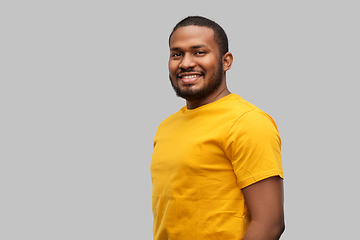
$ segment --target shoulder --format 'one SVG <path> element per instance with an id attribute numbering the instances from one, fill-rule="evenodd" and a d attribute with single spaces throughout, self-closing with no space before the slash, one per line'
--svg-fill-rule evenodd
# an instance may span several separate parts
<path id="1" fill-rule="evenodd" d="M 252 110 L 247 112 L 240 116 L 236 122 L 241 125 L 245 127 L 258 129 L 260 128 L 264 128 L 268 127 L 273 128 L 277 131 L 278 131 L 277 125 L 276 124 L 272 117 L 268 114 L 260 109 L 256 108 Z"/>
<path id="2" fill-rule="evenodd" d="M 231 98 L 227 99 L 229 100 L 226 106 L 225 112 L 230 115 L 233 120 L 233 124 L 235 125 L 239 124 L 243 126 L 254 127 L 258 127 L 265 124 L 265 125 L 269 124 L 274 126 L 277 131 L 277 127 L 275 122 L 269 114 L 259 108 L 255 105 L 245 100 L 236 94 L 232 94 Z"/>
<path id="3" fill-rule="evenodd" d="M 229 95 L 224 100 L 222 106 L 221 106 L 226 112 L 231 113 L 237 115 L 241 115 L 258 108 L 256 106 L 243 99 L 243 98 L 236 94 L 233 93 Z"/>
<path id="4" fill-rule="evenodd" d="M 281 146 L 281 141 L 276 123 L 270 115 L 253 104 L 246 101 L 239 97 L 233 108 L 236 112 L 235 116 L 227 132 L 227 141 L 236 141 L 243 140 L 244 143 L 251 143 L 268 141 L 269 140 L 274 141 Z"/>

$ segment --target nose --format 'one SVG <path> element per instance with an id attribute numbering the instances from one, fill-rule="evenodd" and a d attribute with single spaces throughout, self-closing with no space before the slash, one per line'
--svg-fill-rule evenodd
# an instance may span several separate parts
<path id="1" fill-rule="evenodd" d="M 184 69 L 194 68 L 196 65 L 196 64 L 193 58 L 190 54 L 185 54 L 180 63 L 179 68 Z"/>

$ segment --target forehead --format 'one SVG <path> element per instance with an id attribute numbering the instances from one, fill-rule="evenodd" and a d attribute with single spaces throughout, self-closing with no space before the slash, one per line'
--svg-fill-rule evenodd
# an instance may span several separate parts
<path id="1" fill-rule="evenodd" d="M 186 27 L 181 27 L 174 31 L 173 35 L 172 35 L 169 44 L 170 42 L 170 48 L 184 48 L 188 47 L 201 45 L 205 45 L 211 48 L 218 48 L 214 38 L 214 32 L 211 28 L 200 26 L 184 26 Z"/>

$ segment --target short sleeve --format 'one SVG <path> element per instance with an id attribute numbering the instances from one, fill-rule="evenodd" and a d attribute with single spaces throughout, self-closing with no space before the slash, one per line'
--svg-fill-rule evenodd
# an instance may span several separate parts
<path id="1" fill-rule="evenodd" d="M 242 188 L 272 176 L 279 176 L 283 178 L 282 162 L 281 157 L 281 141 L 276 124 L 270 116 L 260 110 L 255 109 L 244 114 L 238 119 L 234 123 L 231 127 L 227 135 L 225 146 L 225 153 L 231 162 L 237 179 L 238 186 Z"/>

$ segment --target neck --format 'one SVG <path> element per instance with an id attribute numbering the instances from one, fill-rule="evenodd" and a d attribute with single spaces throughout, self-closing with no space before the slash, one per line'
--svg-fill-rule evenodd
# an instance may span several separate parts
<path id="1" fill-rule="evenodd" d="M 200 100 L 188 101 L 188 100 L 186 101 L 187 107 L 187 109 L 194 109 L 199 107 L 216 101 L 230 94 L 231 93 L 228 89 L 226 85 L 222 85 L 221 87 L 212 94 L 205 98 Z"/>

